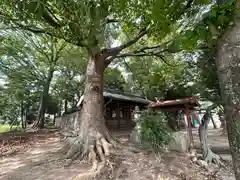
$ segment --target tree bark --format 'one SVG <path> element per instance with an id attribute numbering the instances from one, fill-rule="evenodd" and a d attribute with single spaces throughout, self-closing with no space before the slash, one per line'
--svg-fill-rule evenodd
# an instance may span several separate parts
<path id="1" fill-rule="evenodd" d="M 220 116 L 219 118 L 221 122 L 221 126 L 220 126 L 222 129 L 222 135 L 226 134 L 227 132 L 227 127 L 226 122 L 224 118 L 225 117 Z"/>
<path id="2" fill-rule="evenodd" d="M 54 126 L 56 122 L 56 114 L 54 114 L 52 125 Z"/>
<path id="3" fill-rule="evenodd" d="M 240 45 L 239 47 L 240 41 L 240 21 L 237 17 L 233 20 L 235 25 L 229 28 L 221 38 L 218 43 L 218 50 L 216 59 L 216 63 L 218 71 L 219 81 L 220 79 L 221 94 L 223 99 L 225 111 L 225 118 L 227 126 L 228 135 L 229 143 L 231 151 L 236 179 L 240 180 L 240 116 L 239 112 L 240 94 Z M 239 13 L 239 7 L 237 7 L 236 13 Z"/>
<path id="4" fill-rule="evenodd" d="M 168 121 L 168 125 L 175 133 L 178 129 L 179 131 L 177 123 L 177 117 L 178 119 L 177 115 L 177 112 L 170 112 L 168 113 L 167 114 Z"/>
<path id="5" fill-rule="evenodd" d="M 209 147 L 208 145 L 207 138 L 207 134 L 208 126 L 211 116 L 211 112 L 210 114 L 211 109 L 207 109 L 205 114 L 204 115 L 202 119 L 198 130 L 200 142 L 201 147 L 203 156 L 202 155 L 203 160 L 209 163 L 213 163 L 224 166 L 223 162 L 222 161 L 221 157 L 214 153 L 212 151 Z"/>
<path id="6" fill-rule="evenodd" d="M 62 105 L 62 101 L 59 101 L 59 106 L 57 116 L 60 117 L 61 115 Z"/>
<path id="7" fill-rule="evenodd" d="M 87 67 L 86 76 L 84 96 L 83 106 L 78 121 L 74 127 L 75 131 L 76 137 L 72 138 L 67 136 L 65 149 L 67 149 L 67 158 L 71 158 L 73 160 L 79 156 L 83 157 L 88 156 L 93 163 L 93 169 L 98 173 L 105 163 L 105 156 L 109 156 L 109 150 L 110 146 L 114 145 L 114 141 L 109 132 L 105 124 L 104 116 L 103 111 L 104 104 L 103 93 L 103 83 L 104 61 L 104 57 L 97 52 L 101 51 L 95 47 L 89 53 L 90 58 L 89 59 Z M 100 163 L 97 161 L 100 160 Z"/>
<path id="8" fill-rule="evenodd" d="M 68 106 L 68 102 L 66 98 L 64 101 L 64 112 L 66 113 L 68 109 L 67 104 Z"/>
<path id="9" fill-rule="evenodd" d="M 22 99 L 21 102 L 21 123 L 22 129 L 26 129 L 26 121 L 25 117 L 26 117 L 24 113 L 25 113 L 24 103 Z"/>
<path id="10" fill-rule="evenodd" d="M 213 124 L 214 129 L 217 129 L 217 126 L 213 118 L 212 113 L 210 116 L 212 124 Z"/>
<path id="11" fill-rule="evenodd" d="M 44 122 L 46 107 L 46 103 L 49 93 L 49 88 L 53 77 L 54 69 L 53 67 L 50 67 L 48 71 L 48 73 L 46 81 L 44 85 L 43 90 L 41 94 L 41 98 L 40 99 L 38 113 L 37 118 L 34 124 L 33 123 L 33 128 L 40 128 L 40 129 L 44 128 Z"/>

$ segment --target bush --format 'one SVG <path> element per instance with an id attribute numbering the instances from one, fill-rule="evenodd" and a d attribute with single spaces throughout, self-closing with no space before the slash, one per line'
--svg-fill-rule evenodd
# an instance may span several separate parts
<path id="1" fill-rule="evenodd" d="M 137 122 L 138 127 L 140 127 L 140 137 L 142 144 L 145 144 L 146 143 L 153 147 L 156 150 L 165 145 L 169 144 L 172 139 L 172 131 L 169 127 L 167 123 L 166 116 L 162 113 L 155 114 L 151 114 L 144 112 L 146 113 L 141 114 Z"/>

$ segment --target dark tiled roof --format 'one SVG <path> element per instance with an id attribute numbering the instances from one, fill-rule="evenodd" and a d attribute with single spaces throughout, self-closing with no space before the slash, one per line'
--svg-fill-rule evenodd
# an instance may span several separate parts
<path id="1" fill-rule="evenodd" d="M 148 105 L 148 104 L 152 102 L 139 96 L 134 95 L 130 94 L 128 94 L 118 91 L 113 90 L 105 89 L 103 93 L 103 96 L 106 97 L 111 98 L 117 100 L 122 100 L 134 102 Z"/>

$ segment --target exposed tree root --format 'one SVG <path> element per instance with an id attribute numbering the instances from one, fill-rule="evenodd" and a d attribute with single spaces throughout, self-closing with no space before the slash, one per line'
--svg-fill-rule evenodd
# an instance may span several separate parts
<path id="1" fill-rule="evenodd" d="M 205 158 L 203 160 L 207 162 L 208 163 L 213 163 L 221 167 L 224 167 L 225 168 L 224 160 L 221 158 L 222 157 L 218 155 L 213 152 L 212 151 L 208 146 L 207 154 Z"/>
<path id="2" fill-rule="evenodd" d="M 111 154 L 110 153 L 111 148 L 116 148 L 121 147 L 120 143 L 113 138 L 108 132 L 106 133 L 101 133 L 97 131 L 92 129 L 88 129 L 87 131 L 83 131 L 76 137 L 67 137 L 65 141 L 65 146 L 63 150 L 66 154 L 65 158 L 70 160 L 69 161 L 65 166 L 69 166 L 72 162 L 78 158 L 81 158 L 88 157 L 88 161 L 92 163 L 92 169 L 85 173 L 82 173 L 77 176 L 76 175 L 73 179 L 75 180 L 80 179 L 91 179 L 95 177 L 99 174 L 101 173 L 105 166 L 107 161 L 107 157 Z"/>

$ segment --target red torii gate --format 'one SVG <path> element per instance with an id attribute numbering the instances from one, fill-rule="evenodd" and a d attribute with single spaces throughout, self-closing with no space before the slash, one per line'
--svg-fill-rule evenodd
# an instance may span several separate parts
<path id="1" fill-rule="evenodd" d="M 154 110 L 169 111 L 177 111 L 182 110 L 184 111 L 187 118 L 188 128 L 188 132 L 190 140 L 190 144 L 192 148 L 194 146 L 194 142 L 192 132 L 191 119 L 190 114 L 190 110 L 195 110 L 196 107 L 200 106 L 200 105 L 196 97 L 189 97 L 191 98 L 187 98 L 172 100 L 160 101 L 158 100 L 155 102 L 150 103 L 149 106 L 151 108 Z"/>

